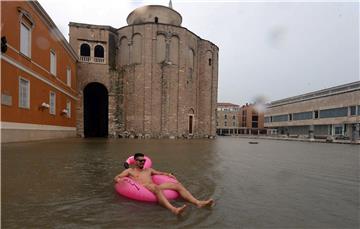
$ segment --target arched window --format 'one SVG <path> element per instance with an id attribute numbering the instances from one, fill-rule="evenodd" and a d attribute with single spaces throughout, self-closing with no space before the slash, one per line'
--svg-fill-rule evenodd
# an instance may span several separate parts
<path id="1" fill-rule="evenodd" d="M 120 53 L 119 58 L 120 66 L 128 65 L 129 63 L 129 43 L 127 38 L 126 37 L 122 37 L 120 40 L 120 49 L 119 47 Z"/>
<path id="2" fill-rule="evenodd" d="M 89 45 L 84 43 L 84 45 L 83 43 L 80 47 L 80 56 L 86 56 L 90 57 L 90 47 Z"/>
<path id="3" fill-rule="evenodd" d="M 94 52 L 94 56 L 100 58 L 104 58 L 104 50 L 103 46 L 99 45 L 96 45 L 95 48 Z"/>
<path id="4" fill-rule="evenodd" d="M 132 63 L 139 64 L 142 62 L 142 36 L 139 34 L 135 34 L 133 37 L 132 57 Z"/>
<path id="5" fill-rule="evenodd" d="M 178 64 L 179 52 L 179 46 L 180 41 L 178 37 L 176 36 L 172 36 L 171 39 L 169 54 L 170 60 L 172 63 L 173 64 Z"/>
<path id="6" fill-rule="evenodd" d="M 156 47 L 157 47 L 156 51 L 156 55 L 157 63 L 161 63 L 161 62 L 165 61 L 166 53 L 166 39 L 164 35 L 163 34 L 159 34 L 158 36 L 157 34 L 157 41 Z"/>

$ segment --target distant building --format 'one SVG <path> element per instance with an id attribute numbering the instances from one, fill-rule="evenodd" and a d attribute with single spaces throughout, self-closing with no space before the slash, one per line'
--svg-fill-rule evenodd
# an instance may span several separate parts
<path id="1" fill-rule="evenodd" d="M 276 101 L 270 103 L 265 114 L 265 127 L 276 130 L 277 134 L 295 137 L 311 138 L 329 138 L 350 139 L 354 141 L 359 141 L 360 123 L 360 81 L 334 87 L 309 93 L 280 100 Z"/>
<path id="2" fill-rule="evenodd" d="M 37 1 L 1 1 L 1 34 L 2 38 L 1 59 L 1 141 L 6 142 L 36 140 L 41 139 L 76 136 L 76 110 L 78 98 L 77 87 L 77 71 L 76 67 L 77 55 L 63 36 L 49 16 Z"/>
<path id="3" fill-rule="evenodd" d="M 148 5 L 134 10 L 127 17 L 128 26 L 117 29 L 106 26 L 70 22 L 70 43 L 79 57 L 80 61 L 78 68 L 80 98 L 78 110 L 77 129 L 78 135 L 86 137 L 100 136 L 154 138 L 210 137 L 215 135 L 216 131 L 215 119 L 216 111 L 218 76 L 218 47 L 211 42 L 203 39 L 194 33 L 181 26 L 182 16 L 171 7 L 156 5 Z"/>
<path id="4" fill-rule="evenodd" d="M 235 104 L 229 103 L 218 103 L 217 106 L 217 114 L 216 119 L 217 133 L 218 135 L 229 134 L 235 134 L 235 128 L 236 130 L 239 126 L 239 110 L 240 106 Z"/>
<path id="5" fill-rule="evenodd" d="M 254 104 L 247 104 L 240 107 L 239 114 L 240 126 L 244 131 L 239 132 L 242 134 L 246 133 L 249 134 L 264 134 L 267 132 L 264 128 L 264 113 L 258 111 L 256 105 Z"/>
<path id="6" fill-rule="evenodd" d="M 217 128 L 217 135 L 238 135 L 243 134 L 252 135 L 265 134 L 268 132 L 264 128 L 264 114 L 257 112 L 257 107 L 253 104 L 248 104 L 241 106 L 235 104 L 229 103 L 218 103 L 217 108 L 217 116 L 216 120 Z"/>

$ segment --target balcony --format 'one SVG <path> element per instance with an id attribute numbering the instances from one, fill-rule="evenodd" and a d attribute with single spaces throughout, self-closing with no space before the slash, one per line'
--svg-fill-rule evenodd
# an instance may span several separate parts
<path id="1" fill-rule="evenodd" d="M 99 57 L 84 56 L 80 56 L 80 61 L 82 62 L 97 63 L 105 64 L 105 58 Z"/>
<path id="2" fill-rule="evenodd" d="M 98 57 L 94 57 L 94 62 L 99 63 L 104 63 L 104 61 L 105 63 L 104 58 Z"/>

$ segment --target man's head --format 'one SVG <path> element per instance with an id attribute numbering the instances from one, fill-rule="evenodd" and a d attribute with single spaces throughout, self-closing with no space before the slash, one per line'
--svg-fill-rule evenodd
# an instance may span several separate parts
<path id="1" fill-rule="evenodd" d="M 146 160 L 144 157 L 144 154 L 140 153 L 136 153 L 134 156 L 135 163 L 137 167 L 142 169 Z"/>

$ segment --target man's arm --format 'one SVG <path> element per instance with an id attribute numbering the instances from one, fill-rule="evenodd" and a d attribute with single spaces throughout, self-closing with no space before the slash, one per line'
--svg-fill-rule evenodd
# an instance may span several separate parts
<path id="1" fill-rule="evenodd" d="M 130 172 L 130 169 L 127 169 L 125 170 L 116 176 L 114 179 L 115 182 L 119 182 L 120 179 L 125 177 L 129 176 Z"/>
<path id="2" fill-rule="evenodd" d="M 158 171 L 154 169 L 151 168 L 151 175 L 163 175 L 168 176 L 175 179 L 177 178 L 171 173 L 164 172 Z"/>

